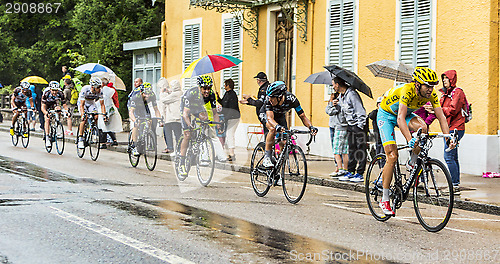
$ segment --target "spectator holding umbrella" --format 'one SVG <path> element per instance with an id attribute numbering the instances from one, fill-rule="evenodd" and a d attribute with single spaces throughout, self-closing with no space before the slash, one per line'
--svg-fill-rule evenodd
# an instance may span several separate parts
<path id="1" fill-rule="evenodd" d="M 217 92 L 217 100 L 222 106 L 222 111 L 224 116 L 227 129 L 226 132 L 226 143 L 228 151 L 228 161 L 235 161 L 235 133 L 239 123 L 241 114 L 240 113 L 238 102 L 238 97 L 234 89 L 234 82 L 231 78 L 224 81 L 224 86 L 225 92 L 222 100 Z"/>

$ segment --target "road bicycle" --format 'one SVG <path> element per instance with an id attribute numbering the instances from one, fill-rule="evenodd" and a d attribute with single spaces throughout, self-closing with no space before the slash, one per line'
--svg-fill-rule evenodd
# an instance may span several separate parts
<path id="1" fill-rule="evenodd" d="M 153 118 L 147 117 L 145 118 L 139 118 L 137 119 L 139 126 L 137 130 L 137 142 L 134 142 L 132 135 L 132 131 L 130 131 L 128 138 L 128 148 L 127 150 L 129 158 L 130 163 L 133 167 L 137 167 L 141 155 L 143 155 L 148 170 L 153 171 L 156 165 L 157 161 L 157 138 L 154 129 L 156 129 L 156 121 L 162 118 Z M 133 155 L 133 147 L 137 148 L 139 155 Z"/>
<path id="2" fill-rule="evenodd" d="M 433 144 L 432 140 L 436 138 L 449 138 L 453 137 L 457 143 L 457 132 L 451 135 L 447 134 L 440 135 L 436 133 L 423 134 L 417 131 L 418 144 L 421 150 L 417 157 L 414 167 L 407 170 L 406 174 L 401 171 L 399 164 L 396 164 L 394 170 L 394 180 L 391 184 L 390 189 L 390 199 L 393 211 L 396 212 L 407 199 L 412 199 L 416 216 L 421 225 L 427 230 L 431 232 L 437 232 L 443 229 L 449 221 L 453 209 L 454 197 L 452 183 L 450 174 L 446 166 L 440 161 L 436 159 L 428 157 L 428 153 Z M 385 215 L 379 207 L 379 203 L 382 198 L 383 187 L 382 186 L 382 172 L 386 159 L 386 155 L 382 153 L 375 156 L 368 168 L 365 180 L 365 192 L 369 210 L 376 220 L 381 221 L 387 221 L 391 216 Z M 406 145 L 397 148 L 398 151 L 410 147 Z M 410 194 L 410 188 L 414 188 L 412 194 Z"/>
<path id="3" fill-rule="evenodd" d="M 49 130 L 49 135 L 50 145 L 45 144 L 45 149 L 49 154 L 52 150 L 52 146 L 54 142 L 56 147 L 58 155 L 63 155 L 65 144 L 65 138 L 63 125 L 60 121 L 60 113 L 69 113 L 65 110 L 58 110 L 49 110 L 50 125 Z M 44 141 L 48 140 L 46 134 L 44 134 Z"/>
<path id="4" fill-rule="evenodd" d="M 223 123 L 211 121 L 203 121 L 196 118 L 190 122 L 194 125 L 191 131 L 191 136 L 189 140 L 185 158 L 185 166 L 188 176 L 192 166 L 196 168 L 196 174 L 201 185 L 205 187 L 211 182 L 215 167 L 215 152 L 213 144 L 210 137 L 207 135 L 211 125 L 223 125 Z M 174 164 L 176 176 L 180 181 L 184 181 L 188 177 L 180 174 L 179 171 L 181 163 L 181 158 L 180 154 L 181 144 L 184 139 L 184 135 L 182 135 L 178 141 L 176 146 Z"/>
<path id="5" fill-rule="evenodd" d="M 84 155 L 86 147 L 89 147 L 90 156 L 93 161 L 96 161 L 99 155 L 100 149 L 100 143 L 101 133 L 97 125 L 97 116 L 100 115 L 105 115 L 105 114 L 94 112 L 85 112 L 83 116 L 86 116 L 86 122 L 84 127 L 83 136 L 84 148 L 78 148 L 78 144 L 80 140 L 80 128 L 79 126 L 75 142 L 77 147 L 77 154 L 79 158 L 82 158 Z"/>
<path id="6" fill-rule="evenodd" d="M 29 143 L 30 136 L 29 123 L 26 116 L 27 110 L 27 108 L 21 108 L 23 109 L 15 108 L 14 107 L 13 112 L 16 111 L 20 112 L 19 116 L 14 124 L 14 135 L 11 136 L 11 139 L 14 146 L 17 146 L 19 139 L 20 137 L 24 148 L 27 148 Z"/>
<path id="7" fill-rule="evenodd" d="M 277 159 L 273 168 L 266 168 L 262 165 L 265 154 L 265 142 L 258 143 L 252 154 L 250 168 L 251 181 L 253 189 L 257 196 L 262 197 L 266 195 L 272 186 L 276 186 L 280 177 L 284 194 L 286 198 L 290 203 L 295 204 L 299 202 L 305 193 L 308 173 L 307 168 L 307 161 L 303 150 L 298 146 L 293 143 L 296 138 L 295 134 L 310 134 L 310 131 L 306 131 L 291 129 L 280 132 L 280 136 L 276 140 L 275 144 L 284 140 L 284 145 Z M 309 140 L 306 144 L 309 147 L 314 137 L 310 135 Z"/>

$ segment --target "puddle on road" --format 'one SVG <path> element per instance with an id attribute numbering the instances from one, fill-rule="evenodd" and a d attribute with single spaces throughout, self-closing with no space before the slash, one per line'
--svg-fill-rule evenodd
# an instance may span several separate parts
<path id="1" fill-rule="evenodd" d="M 321 263 L 347 263 L 351 262 L 368 263 L 374 263 L 378 261 L 370 261 L 363 258 L 357 259 L 349 259 L 351 253 L 353 257 L 357 252 L 322 241 L 263 226 L 240 219 L 227 216 L 168 200 L 155 201 L 147 200 L 137 200 L 145 203 L 159 207 L 168 212 L 164 212 L 122 201 L 101 200 L 96 202 L 114 207 L 138 216 L 144 217 L 158 221 L 172 230 L 181 230 L 202 236 L 209 240 L 230 248 L 236 252 L 232 261 L 241 263 L 240 257 L 244 256 L 248 257 L 257 256 L 272 259 L 279 263 L 293 263 L 315 261 Z"/>
<path id="2" fill-rule="evenodd" d="M 44 182 L 47 181 L 60 181 L 78 184 L 79 183 L 88 183 L 100 185 L 128 186 L 132 185 L 123 182 L 117 181 L 101 180 L 97 180 L 89 178 L 75 178 L 66 174 L 54 171 L 37 165 L 14 159 L 3 156 L 0 155 L 0 171 L 3 171 L 7 173 L 16 173 L 35 180 Z"/>

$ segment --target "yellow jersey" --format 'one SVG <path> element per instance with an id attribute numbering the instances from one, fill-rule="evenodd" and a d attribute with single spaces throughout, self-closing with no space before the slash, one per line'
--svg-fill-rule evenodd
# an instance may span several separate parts
<path id="1" fill-rule="evenodd" d="M 402 104 L 406 105 L 408 108 L 407 112 L 407 116 L 424 105 L 428 102 L 431 102 L 433 108 L 441 107 L 436 90 L 435 92 L 434 88 L 430 98 L 424 98 L 417 95 L 415 89 L 415 83 L 406 83 L 406 84 L 394 87 L 388 91 L 384 94 L 384 98 L 381 103 L 380 106 L 384 111 L 397 115 L 399 109 L 399 105 Z"/>

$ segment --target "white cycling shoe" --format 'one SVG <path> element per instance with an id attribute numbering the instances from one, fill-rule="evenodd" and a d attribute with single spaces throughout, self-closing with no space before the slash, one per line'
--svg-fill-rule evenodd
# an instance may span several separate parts
<path id="1" fill-rule="evenodd" d="M 266 168 L 272 168 L 274 167 L 274 163 L 272 161 L 270 157 L 266 156 L 265 156 L 262 163 L 262 166 Z"/>

